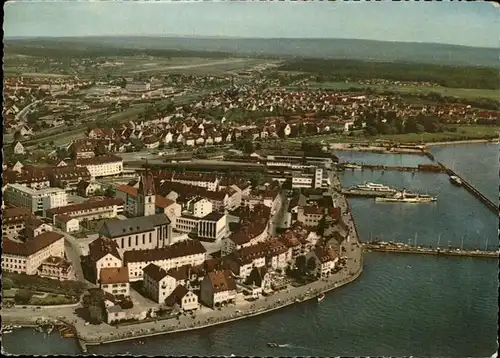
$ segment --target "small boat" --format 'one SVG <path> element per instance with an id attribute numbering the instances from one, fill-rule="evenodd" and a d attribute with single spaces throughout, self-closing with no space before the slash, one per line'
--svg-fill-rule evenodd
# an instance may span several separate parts
<path id="1" fill-rule="evenodd" d="M 14 332 L 11 330 L 4 330 L 3 332 L 2 330 L 2 334 L 6 334 Z"/>
<path id="2" fill-rule="evenodd" d="M 275 348 L 277 348 L 281 346 L 277 343 L 267 343 L 268 347 Z"/>
<path id="3" fill-rule="evenodd" d="M 318 302 L 322 302 L 320 301 L 324 300 L 325 296 L 324 294 L 320 294 L 317 298 Z"/>
<path id="4" fill-rule="evenodd" d="M 47 334 L 51 334 L 54 328 L 54 325 L 51 325 L 47 330 Z"/>
<path id="5" fill-rule="evenodd" d="M 457 185 L 457 186 L 461 186 L 463 183 L 463 181 L 457 176 L 454 175 L 450 176 L 450 179 L 451 183 Z"/>

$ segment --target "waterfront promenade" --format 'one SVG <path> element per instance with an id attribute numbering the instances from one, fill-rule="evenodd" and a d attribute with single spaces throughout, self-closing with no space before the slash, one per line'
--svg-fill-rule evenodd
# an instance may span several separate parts
<path id="1" fill-rule="evenodd" d="M 362 247 L 359 242 L 354 222 L 350 212 L 345 197 L 340 196 L 339 201 L 343 218 L 351 231 L 350 240 L 342 244 L 343 254 L 346 258 L 346 265 L 342 270 L 323 279 L 298 287 L 289 287 L 270 296 L 261 298 L 252 302 L 238 300 L 236 304 L 225 307 L 220 310 L 212 310 L 204 307 L 193 316 L 187 315 L 182 315 L 177 319 L 159 320 L 119 326 L 111 326 L 106 324 L 94 325 L 85 325 L 85 321 L 74 314 L 75 307 L 58 308 L 54 307 L 40 309 L 17 307 L 2 309 L 3 323 L 32 324 L 37 320 L 60 321 L 70 324 L 74 327 L 81 346 L 85 352 L 86 345 L 96 345 L 134 339 L 141 339 L 151 336 L 193 330 L 204 328 L 247 318 L 276 310 L 292 304 L 315 298 L 320 294 L 334 289 L 353 281 L 362 273 L 363 267 Z"/>

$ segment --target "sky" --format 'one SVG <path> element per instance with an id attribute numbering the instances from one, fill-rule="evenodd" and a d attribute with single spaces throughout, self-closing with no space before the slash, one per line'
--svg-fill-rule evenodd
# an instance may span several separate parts
<path id="1" fill-rule="evenodd" d="M 140 2 L 102 1 L 23 1 L 8 1 L 4 6 L 4 37 L 123 36 L 175 36 L 271 38 L 336 38 L 390 41 L 443 43 L 470 46 L 499 48 L 500 23 L 499 19 L 500 9 L 484 2 L 394 2 L 390 1 L 374 2 L 287 2 L 232 2 L 160 2 L 146 1 Z"/>

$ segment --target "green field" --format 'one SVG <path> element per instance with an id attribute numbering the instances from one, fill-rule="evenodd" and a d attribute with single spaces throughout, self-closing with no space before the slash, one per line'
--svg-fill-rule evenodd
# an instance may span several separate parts
<path id="1" fill-rule="evenodd" d="M 319 88 L 337 90 L 346 90 L 350 88 L 371 88 L 377 91 L 392 91 L 407 94 L 428 94 L 432 92 L 438 93 L 444 96 L 456 97 L 470 99 L 483 98 L 496 99 L 500 99 L 500 94 L 498 90 L 484 89 L 450 88 L 439 86 L 400 86 L 374 85 L 339 82 L 326 82 L 322 83 L 314 82 L 310 82 L 310 88 L 315 90 Z M 296 87 L 288 87 L 291 89 L 296 89 Z"/>

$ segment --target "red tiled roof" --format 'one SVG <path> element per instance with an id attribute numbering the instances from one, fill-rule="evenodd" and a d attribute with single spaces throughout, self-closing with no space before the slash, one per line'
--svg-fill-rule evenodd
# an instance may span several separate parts
<path id="1" fill-rule="evenodd" d="M 7 238 L 4 238 L 2 246 L 3 254 L 8 254 L 22 256 L 29 256 L 53 244 L 59 240 L 64 238 L 64 236 L 55 232 L 49 231 L 41 234 L 35 237 L 34 239 L 26 241 L 26 243 L 19 243 L 11 240 Z"/>
<path id="2" fill-rule="evenodd" d="M 127 267 L 105 267 L 101 268 L 99 282 L 102 284 L 107 284 L 128 283 L 129 281 L 129 271 Z"/>
<path id="3" fill-rule="evenodd" d="M 213 271 L 208 273 L 207 276 L 210 283 L 211 283 L 212 289 L 214 293 L 228 291 L 232 290 L 236 290 L 236 283 L 233 276 L 229 270 L 222 271 Z"/>

